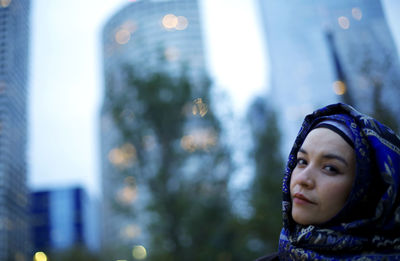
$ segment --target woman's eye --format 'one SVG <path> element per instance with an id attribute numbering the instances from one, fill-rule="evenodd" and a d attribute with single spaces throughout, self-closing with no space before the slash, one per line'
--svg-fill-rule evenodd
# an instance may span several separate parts
<path id="1" fill-rule="evenodd" d="M 295 165 L 299 166 L 303 166 L 307 165 L 307 161 L 301 158 L 300 158 L 298 159 L 297 160 L 297 164 Z"/>
<path id="2" fill-rule="evenodd" d="M 324 167 L 324 170 L 328 171 L 328 172 L 336 174 L 337 173 L 339 173 L 339 171 L 336 167 L 329 165 L 328 165 Z"/>

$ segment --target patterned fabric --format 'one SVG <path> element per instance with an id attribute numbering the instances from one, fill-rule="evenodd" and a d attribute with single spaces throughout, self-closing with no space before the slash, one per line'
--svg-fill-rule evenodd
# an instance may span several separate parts
<path id="1" fill-rule="evenodd" d="M 340 103 L 327 106 L 307 116 L 304 121 L 290 153 L 283 182 L 283 227 L 280 238 L 279 247 L 279 260 L 400 260 L 400 139 L 392 130 L 370 117 L 360 113 L 350 106 Z M 356 177 L 348 199 L 344 207 L 335 217 L 323 224 L 304 226 L 295 223 L 291 216 L 290 176 L 296 165 L 296 156 L 298 151 L 310 130 L 319 122 L 329 119 L 342 122 L 348 126 L 353 136 L 356 159 Z"/>

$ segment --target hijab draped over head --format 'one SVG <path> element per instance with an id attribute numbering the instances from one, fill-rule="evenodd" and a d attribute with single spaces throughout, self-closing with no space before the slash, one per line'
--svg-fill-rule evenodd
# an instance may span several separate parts
<path id="1" fill-rule="evenodd" d="M 279 256 L 281 260 L 386 260 L 400 260 L 400 138 L 390 129 L 369 116 L 360 113 L 350 106 L 339 103 L 322 108 L 307 116 L 304 121 L 290 153 L 283 182 L 283 228 L 280 236 L 279 249 Z M 290 191 L 290 180 L 292 172 L 296 165 L 297 153 L 309 132 L 320 122 L 333 121 L 338 122 L 349 130 L 348 135 L 352 135 L 356 157 L 356 174 L 352 189 L 345 205 L 341 211 L 331 219 L 323 224 L 302 226 L 296 223 L 292 218 L 291 213 L 292 205 Z"/>

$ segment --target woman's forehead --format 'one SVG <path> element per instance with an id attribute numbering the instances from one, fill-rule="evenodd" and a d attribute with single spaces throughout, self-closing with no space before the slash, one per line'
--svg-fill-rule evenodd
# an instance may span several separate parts
<path id="1" fill-rule="evenodd" d="M 306 151 L 310 150 L 315 151 L 327 151 L 331 150 L 348 151 L 348 150 L 353 151 L 352 147 L 338 134 L 331 130 L 323 127 L 322 127 L 311 130 L 306 137 L 301 147 L 301 150 L 306 150 Z"/>

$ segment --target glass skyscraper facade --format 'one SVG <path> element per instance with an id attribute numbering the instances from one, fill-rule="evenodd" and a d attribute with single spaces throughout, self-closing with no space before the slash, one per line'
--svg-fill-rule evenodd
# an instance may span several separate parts
<path id="1" fill-rule="evenodd" d="M 286 156 L 305 115 L 315 109 L 331 103 L 342 101 L 353 104 L 357 109 L 365 113 L 370 114 L 374 112 L 375 103 L 385 104 L 390 112 L 396 114 L 400 113 L 400 104 L 396 101 L 400 95 L 400 69 L 398 56 L 380 1 L 341 0 L 337 1 L 324 0 L 320 1 L 286 0 L 278 1 L 258 0 L 267 44 L 267 52 L 270 59 L 271 90 L 270 95 L 276 109 L 280 114 L 280 125 L 284 138 L 283 151 Z M 374 100 L 378 95 L 379 99 Z"/>
<path id="2" fill-rule="evenodd" d="M 127 84 L 124 74 L 124 66 L 133 66 L 135 70 L 145 74 L 152 71 L 162 70 L 174 75 L 178 75 L 185 69 L 192 82 L 201 81 L 205 74 L 205 64 L 203 50 L 202 30 L 199 15 L 199 8 L 197 0 L 172 0 L 162 1 L 142 0 L 128 4 L 108 20 L 104 27 L 102 36 L 103 50 L 104 88 L 105 94 L 111 89 L 123 92 Z M 148 199 L 149 194 L 141 184 L 132 177 L 123 177 L 120 173 L 127 165 L 131 164 L 134 156 L 134 148 L 129 144 L 121 144 L 119 133 L 115 126 L 113 121 L 110 101 L 104 98 L 101 114 L 101 141 L 102 185 L 103 196 L 102 205 L 102 237 L 104 246 L 131 244 L 144 244 L 146 240 L 145 224 L 148 217 L 145 212 L 145 203 Z M 116 207 L 119 204 L 131 207 L 135 210 L 135 218 L 130 218 L 118 211 Z M 149 136 L 145 143 L 151 144 L 152 140 Z"/>
<path id="3" fill-rule="evenodd" d="M 0 260 L 26 260 L 30 250 L 28 231 L 26 169 L 26 153 L 27 129 L 26 125 L 28 57 L 30 0 L 14 0 L 12 1 L 0 1 Z"/>
<path id="4" fill-rule="evenodd" d="M 31 202 L 30 212 L 31 228 L 31 234 L 33 249 L 34 252 L 40 251 L 51 252 L 66 250 L 76 246 L 85 247 L 91 251 L 95 251 L 99 250 L 99 235 L 98 220 L 99 220 L 96 203 L 88 197 L 84 190 L 78 187 L 72 187 L 68 188 L 64 188 L 36 191 L 32 192 L 30 196 Z"/>

